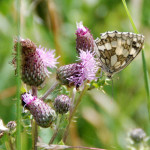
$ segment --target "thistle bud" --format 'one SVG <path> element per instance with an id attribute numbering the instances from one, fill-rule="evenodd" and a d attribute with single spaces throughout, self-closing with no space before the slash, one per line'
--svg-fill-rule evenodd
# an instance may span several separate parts
<path id="1" fill-rule="evenodd" d="M 54 51 L 46 51 L 46 49 L 39 47 L 38 49 L 37 47 L 33 42 L 28 39 L 24 40 L 22 38 L 19 42 L 20 42 L 21 54 L 21 77 L 24 83 L 25 83 L 28 85 L 37 87 L 41 85 L 45 80 L 46 76 L 51 73 L 47 70 L 47 67 L 51 68 L 55 68 L 57 63 L 57 58 L 55 58 L 55 56 Z M 18 41 L 15 41 L 14 49 L 16 53 L 17 45 L 18 45 Z M 12 62 L 14 65 L 16 62 L 16 55 Z"/>
<path id="2" fill-rule="evenodd" d="M 80 50 L 87 51 L 87 50 L 89 51 L 93 51 L 94 49 L 94 41 L 93 37 L 88 28 L 84 27 L 82 23 L 83 22 L 77 23 L 77 27 L 76 36 L 77 36 L 76 41 L 76 49 L 79 55 L 80 51 Z"/>
<path id="3" fill-rule="evenodd" d="M 21 96 L 23 103 L 24 101 L 25 105 L 30 112 L 33 116 L 38 125 L 44 128 L 46 128 L 50 126 L 55 119 L 56 118 L 56 114 L 54 110 L 48 105 L 41 100 L 39 99 L 35 96 L 33 96 L 29 93 L 25 93 Z"/>
<path id="4" fill-rule="evenodd" d="M 30 55 L 35 53 L 37 47 L 31 40 L 27 39 L 26 40 L 22 39 L 19 41 L 15 40 L 14 50 L 17 51 L 17 45 L 20 44 L 21 49 L 21 53 L 26 56 Z"/>
<path id="5" fill-rule="evenodd" d="M 130 134 L 131 139 L 136 143 L 139 143 L 143 141 L 146 136 L 146 133 L 142 130 L 144 129 L 138 128 L 134 129 L 133 129 Z"/>
<path id="6" fill-rule="evenodd" d="M 37 86 L 41 85 L 44 81 L 46 77 L 46 74 L 44 70 L 44 64 L 40 56 L 36 51 L 33 55 L 29 55 L 23 59 L 22 66 L 22 79 L 24 82 L 25 83 L 31 86 Z"/>
<path id="7" fill-rule="evenodd" d="M 16 127 L 16 122 L 14 121 L 10 121 L 9 123 L 8 121 L 7 127 L 10 131 L 14 130 Z"/>
<path id="8" fill-rule="evenodd" d="M 54 102 L 54 106 L 57 113 L 63 114 L 68 112 L 70 108 L 71 102 L 70 98 L 68 96 L 64 95 L 60 95 L 56 97 Z"/>

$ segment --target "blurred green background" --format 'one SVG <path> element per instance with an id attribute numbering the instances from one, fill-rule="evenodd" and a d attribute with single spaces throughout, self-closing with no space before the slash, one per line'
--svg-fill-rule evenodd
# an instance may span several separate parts
<path id="1" fill-rule="evenodd" d="M 114 92 L 114 97 L 112 100 L 112 87 L 108 85 L 104 87 L 106 94 L 101 91 L 97 90 L 88 91 L 82 101 L 76 114 L 76 121 L 72 123 L 68 143 L 70 145 L 79 145 L 92 147 L 96 147 L 120 150 L 125 150 L 127 145 L 127 135 L 130 130 L 136 127 L 142 127 L 148 136 L 150 133 L 150 123 L 148 119 L 146 92 L 144 83 L 141 52 L 132 63 L 125 69 L 113 77 L 114 84 L 113 88 Z M 52 49 L 56 49 L 57 56 L 61 56 L 59 66 L 75 62 L 77 56 L 75 47 L 76 42 L 75 40 L 76 22 L 83 21 L 84 26 L 88 27 L 95 38 L 99 36 L 103 32 L 115 30 L 129 32 L 134 32 L 125 11 L 121 0 L 42 0 L 21 0 L 21 37 L 30 39 L 37 44 Z M 13 41 L 16 36 L 17 30 L 16 1 L 12 0 L 0 0 L 0 117 L 6 125 L 7 122 L 16 119 L 16 78 L 13 67 L 11 64 L 13 49 Z M 145 35 L 145 50 L 144 48 L 149 74 L 150 72 L 150 65 L 149 61 L 150 55 L 150 4 L 150 0 L 128 0 L 127 3 L 136 26 L 141 34 Z M 31 147 L 31 137 L 24 132 L 22 135 L 23 143 L 23 150 L 30 149 Z M 43 141 L 48 142 L 50 137 L 51 129 L 42 129 L 41 134 Z M 51 84 L 55 78 L 55 74 L 46 82 Z"/>

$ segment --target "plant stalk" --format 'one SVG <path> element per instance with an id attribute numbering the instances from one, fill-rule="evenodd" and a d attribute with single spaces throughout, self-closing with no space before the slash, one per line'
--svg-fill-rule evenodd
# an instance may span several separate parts
<path id="1" fill-rule="evenodd" d="M 46 99 L 49 94 L 59 85 L 59 82 L 57 80 L 45 93 L 41 98 L 42 100 Z"/>
<path id="2" fill-rule="evenodd" d="M 73 110 L 74 104 L 76 93 L 76 89 L 77 88 L 73 87 L 71 95 L 72 98 L 71 101 L 70 114 L 71 114 Z"/>
<path id="3" fill-rule="evenodd" d="M 150 82 L 148 73 L 147 68 L 145 57 L 144 51 L 142 51 L 142 55 L 143 69 L 144 74 L 145 86 L 147 94 L 147 96 L 148 102 L 147 100 L 148 106 L 149 119 L 150 121 L 150 86 L 149 88 Z"/>
<path id="4" fill-rule="evenodd" d="M 149 117 L 149 121 L 150 119 L 150 82 L 147 68 L 145 56 L 143 49 L 142 51 L 142 59 L 143 67 L 144 77 L 145 85 L 147 96 L 148 109 Z M 135 33 L 138 33 L 138 31 L 134 23 L 129 11 L 125 0 L 122 0 L 123 4 L 129 19 L 131 23 Z"/>
<path id="5" fill-rule="evenodd" d="M 68 134 L 70 125 L 73 117 L 77 109 L 77 108 L 81 101 L 83 96 L 87 90 L 88 88 L 87 84 L 85 82 L 84 87 L 84 88 L 80 94 L 73 109 L 70 113 L 69 118 L 69 122 L 65 130 L 63 138 L 63 142 L 65 143 L 67 139 Z"/>
<path id="6" fill-rule="evenodd" d="M 17 63 L 17 70 L 16 68 L 17 74 L 17 115 L 16 113 L 17 117 L 17 133 L 16 142 L 17 150 L 20 150 L 21 148 L 21 103 L 20 96 L 21 82 L 20 67 L 21 62 L 20 61 L 21 52 L 20 51 L 20 44 L 18 41 L 17 48 L 16 57 L 17 61 L 16 59 Z M 17 39 L 19 42 L 20 38 L 20 16 L 21 16 L 20 14 L 21 0 L 16 0 L 17 6 Z"/>
<path id="7" fill-rule="evenodd" d="M 32 150 L 37 150 L 37 146 L 38 136 L 38 128 L 37 124 L 35 120 L 32 120 Z M 32 95 L 37 96 L 37 88 L 36 87 L 32 87 Z"/>
<path id="8" fill-rule="evenodd" d="M 62 114 L 60 118 L 59 114 L 57 118 L 59 119 L 57 119 L 56 128 L 54 132 L 52 137 L 51 138 L 49 142 L 49 145 L 53 143 L 58 133 L 60 124 L 62 120 L 62 116 L 63 118 Z"/>
<path id="9" fill-rule="evenodd" d="M 14 143 L 12 143 L 11 135 L 9 133 L 8 135 L 8 139 L 9 145 L 11 150 L 15 150 L 14 145 Z"/>

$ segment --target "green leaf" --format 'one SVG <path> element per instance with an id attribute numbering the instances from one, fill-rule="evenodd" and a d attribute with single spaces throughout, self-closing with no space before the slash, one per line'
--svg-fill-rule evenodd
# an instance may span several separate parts
<path id="1" fill-rule="evenodd" d="M 150 120 L 150 86 L 149 82 L 150 84 L 149 77 L 147 68 L 146 61 L 144 52 L 142 49 L 142 55 L 143 69 L 144 74 L 145 86 L 147 95 L 148 103 L 149 118 Z M 134 23 L 129 11 L 125 0 L 122 0 L 123 4 L 129 19 L 131 23 L 135 33 L 138 33 L 138 31 Z"/>

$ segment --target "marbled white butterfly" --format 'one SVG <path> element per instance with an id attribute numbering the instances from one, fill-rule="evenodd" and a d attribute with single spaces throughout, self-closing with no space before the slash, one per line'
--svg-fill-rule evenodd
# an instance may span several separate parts
<path id="1" fill-rule="evenodd" d="M 101 38 L 99 39 L 98 37 L 95 41 L 95 45 L 96 43 L 95 50 L 96 54 L 98 57 L 98 59 L 100 62 L 102 70 L 106 73 L 107 77 L 111 78 L 115 73 L 119 72 L 129 65 L 132 60 L 136 57 L 143 47 L 144 41 L 144 36 L 140 34 L 136 34 L 129 32 L 124 32 L 113 31 L 109 32 L 106 32 L 101 34 Z"/>

